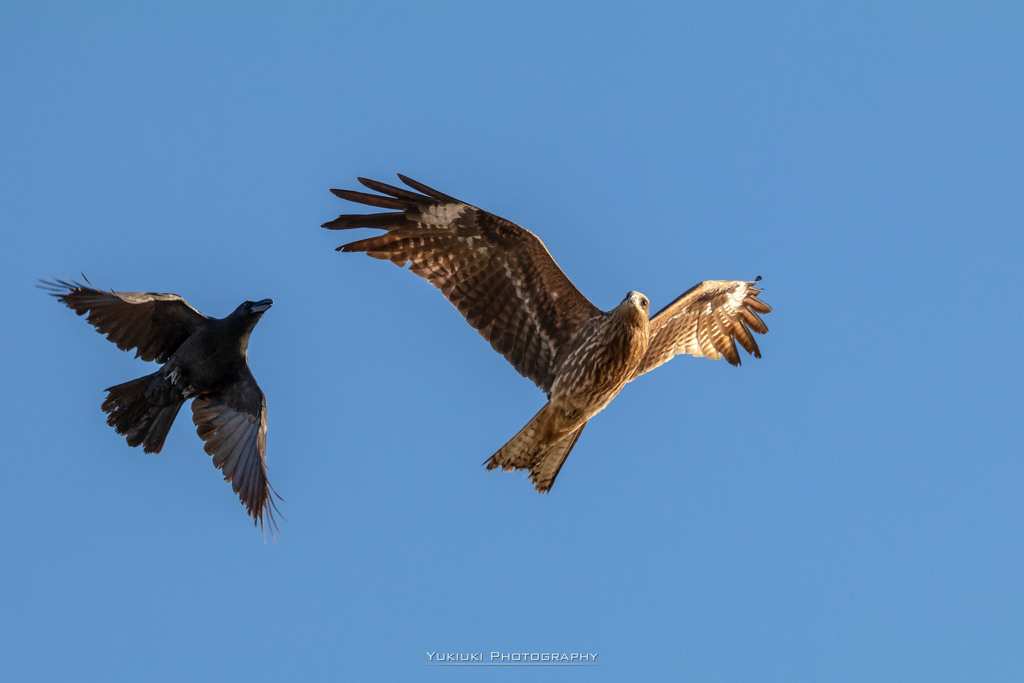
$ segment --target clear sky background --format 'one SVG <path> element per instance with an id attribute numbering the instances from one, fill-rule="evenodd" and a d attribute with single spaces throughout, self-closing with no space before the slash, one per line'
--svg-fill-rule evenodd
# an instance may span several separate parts
<path id="1" fill-rule="evenodd" d="M 1014 3 L 286 3 L 6 3 L 0 9 L 3 359 L 1 511 L 6 522 L 0 600 L 0 668 L 14 680 L 524 680 L 521 668 L 456 670 L 429 665 L 426 652 L 597 652 L 598 666 L 530 671 L 553 680 L 1023 680 L 1024 670 L 1024 463 L 1020 435 L 1022 393 L 1020 269 L 1024 248 L 1024 11 Z M 770 332 L 741 367 L 683 356 L 629 385 L 587 429 L 548 496 L 537 495 L 522 473 L 488 472 L 480 465 L 541 407 L 544 396 L 489 348 L 432 286 L 388 263 L 333 250 L 351 237 L 318 226 L 354 208 L 327 192 L 364 176 L 392 182 L 398 171 L 536 231 L 577 287 L 605 310 L 636 288 L 658 309 L 701 279 L 764 279 Z M 155 370 L 117 348 L 34 285 L 38 276 L 76 277 L 82 271 L 100 288 L 177 292 L 206 314 L 223 317 L 244 299 L 275 299 L 250 341 L 250 366 L 268 398 L 270 479 L 285 500 L 280 539 L 265 544 L 208 458 L 184 410 L 159 456 L 132 449 L 103 421 L 103 388 Z"/>

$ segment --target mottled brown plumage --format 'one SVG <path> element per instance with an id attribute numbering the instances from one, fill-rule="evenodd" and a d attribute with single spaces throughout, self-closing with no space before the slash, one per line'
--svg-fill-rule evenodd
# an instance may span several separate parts
<path id="1" fill-rule="evenodd" d="M 768 332 L 758 313 L 770 312 L 751 281 L 711 281 L 698 284 L 650 319 L 648 298 L 633 291 L 616 308 L 604 313 L 581 294 L 555 262 L 539 238 L 518 225 L 399 175 L 410 190 L 362 178 L 358 181 L 378 194 L 336 189 L 331 192 L 343 199 L 392 211 L 387 213 L 342 215 L 322 226 L 329 229 L 378 228 L 385 233 L 338 247 L 343 252 L 360 252 L 404 266 L 436 286 L 478 332 L 517 369 L 548 395 L 548 402 L 513 438 L 486 462 L 487 468 L 527 469 L 538 492 L 547 492 L 588 421 L 611 401 L 627 382 L 681 353 L 715 359 L 724 357 L 733 365 L 741 364 L 735 341 L 757 358 L 761 354 L 750 332 Z"/>
<path id="2" fill-rule="evenodd" d="M 192 398 L 193 419 L 205 449 L 255 521 L 263 528 L 265 513 L 272 533 L 276 530 L 274 492 L 266 476 L 266 401 L 247 364 L 247 345 L 252 329 L 273 302 L 268 299 L 240 304 L 232 314 L 222 319 L 208 318 L 175 294 L 102 291 L 78 283 L 55 280 L 42 282 L 42 286 L 97 329 L 122 350 L 136 349 L 136 357 L 164 364 L 157 372 L 110 388 L 101 408 L 108 414 L 107 422 L 133 446 L 142 445 L 145 452 L 159 453 L 174 419 L 185 401 Z"/>

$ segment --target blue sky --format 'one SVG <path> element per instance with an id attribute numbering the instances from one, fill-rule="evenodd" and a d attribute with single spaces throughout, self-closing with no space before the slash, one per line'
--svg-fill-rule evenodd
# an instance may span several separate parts
<path id="1" fill-rule="evenodd" d="M 1024 45 L 1019 38 L 1024 12 L 1010 3 L 505 3 L 39 3 L 5 3 L 0 10 L 2 190 L 6 227 L 0 274 L 4 297 L 1 509 L 8 521 L 0 607 L 0 659 L 14 679 L 519 680 L 525 675 L 562 680 L 1020 680 L 1024 673 L 1024 462 L 1020 446 L 1022 309 L 1016 293 L 1024 248 Z M 351 207 L 327 192 L 364 176 L 392 182 L 398 171 L 536 231 L 577 287 L 605 310 L 636 288 L 658 309 L 699 280 L 764 278 L 770 333 L 759 340 L 764 357 L 736 367 L 681 357 L 633 383 L 587 428 L 549 496 L 538 496 L 521 473 L 489 473 L 480 465 L 536 412 L 544 397 L 485 344 L 429 284 L 382 261 L 333 251 L 347 237 L 318 227 Z M 159 456 L 130 448 L 103 420 L 103 388 L 153 371 L 34 287 L 35 277 L 83 273 L 102 288 L 177 292 L 208 315 L 225 316 L 243 299 L 275 299 L 250 341 L 250 366 L 268 398 L 270 478 L 284 499 L 281 537 L 265 544 L 212 466 L 184 411 Z M 426 652 L 598 652 L 598 666 L 459 671 L 430 665 Z"/>

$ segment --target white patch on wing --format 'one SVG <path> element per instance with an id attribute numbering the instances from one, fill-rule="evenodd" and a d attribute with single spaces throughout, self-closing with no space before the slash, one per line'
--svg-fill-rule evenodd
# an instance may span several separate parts
<path id="1" fill-rule="evenodd" d="M 457 204 L 447 203 L 445 204 L 432 204 L 426 210 L 421 213 L 421 219 L 423 223 L 431 227 L 442 227 L 446 228 L 463 214 L 466 208 L 466 204 Z"/>
<path id="2" fill-rule="evenodd" d="M 747 296 L 747 292 L 745 287 L 734 286 L 730 292 L 728 298 L 729 302 L 728 309 L 732 312 L 742 307 Z"/>

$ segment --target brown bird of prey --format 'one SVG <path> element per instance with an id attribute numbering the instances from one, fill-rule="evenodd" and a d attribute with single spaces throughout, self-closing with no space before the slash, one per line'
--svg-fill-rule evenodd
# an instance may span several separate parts
<path id="1" fill-rule="evenodd" d="M 532 419 L 485 463 L 488 469 L 525 469 L 540 493 L 548 492 L 589 419 L 603 409 L 627 382 L 682 353 L 741 364 L 735 341 L 750 354 L 761 357 L 751 331 L 763 334 L 768 330 L 758 314 L 772 311 L 759 297 L 756 281 L 708 281 L 697 284 L 651 318 L 647 296 L 631 290 L 617 307 L 605 313 L 594 305 L 567 278 L 537 236 L 518 225 L 400 175 L 412 191 L 359 177 L 359 183 L 379 194 L 333 189 L 332 193 L 346 200 L 391 211 L 384 213 L 342 215 L 322 226 L 329 229 L 378 228 L 386 233 L 340 246 L 339 251 L 360 252 L 404 266 L 436 286 L 478 332 L 521 373 L 548 395 L 548 402 Z"/>
<path id="2" fill-rule="evenodd" d="M 183 402 L 192 398 L 193 420 L 209 454 L 262 531 L 266 513 L 272 532 L 276 530 L 274 492 L 266 477 L 266 401 L 248 366 L 247 349 L 251 331 L 273 303 L 271 299 L 244 302 L 224 319 L 206 317 L 176 294 L 102 291 L 72 281 L 41 281 L 44 288 L 86 320 L 122 350 L 135 349 L 138 358 L 163 364 L 158 372 L 109 388 L 102 408 L 108 415 L 107 422 L 133 446 L 142 445 L 145 452 L 158 453 Z"/>

